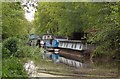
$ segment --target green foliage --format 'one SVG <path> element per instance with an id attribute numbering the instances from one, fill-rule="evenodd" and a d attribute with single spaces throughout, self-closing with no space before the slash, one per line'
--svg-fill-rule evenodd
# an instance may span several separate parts
<path id="1" fill-rule="evenodd" d="M 33 60 L 38 60 L 38 62 L 41 58 L 42 60 L 42 54 L 40 50 L 42 50 L 40 48 L 35 46 L 36 47 L 24 46 L 26 47 L 24 51 L 23 51 L 25 54 L 25 56 Z"/>
<path id="2" fill-rule="evenodd" d="M 100 56 L 106 57 L 104 56 L 112 58 L 114 57 L 116 58 L 120 58 L 117 56 L 118 54 L 120 52 L 115 50 L 119 50 L 120 46 L 119 44 L 120 42 L 119 34 L 120 32 L 119 28 L 120 26 L 119 27 L 118 14 L 118 7 L 119 3 L 111 3 L 105 4 L 107 3 L 103 3 L 99 5 L 101 7 L 98 9 L 98 13 L 100 14 L 96 15 L 100 17 L 98 17 L 99 21 L 98 22 L 94 21 L 97 23 L 97 27 L 95 27 L 94 30 L 96 31 L 92 32 L 89 31 L 89 35 L 91 33 L 91 36 L 89 36 L 89 40 L 93 41 L 91 42 L 96 44 L 98 45 L 94 53 L 92 54 L 97 57 L 98 57 L 97 54 L 101 54 L 102 51 L 102 55 Z M 92 30 L 93 30 L 93 29 L 89 29 Z"/>
<path id="3" fill-rule="evenodd" d="M 37 46 L 34 50 L 34 52 L 32 56 L 33 60 L 38 61 L 41 59 L 42 59 L 42 53 L 40 48 L 38 47 Z"/>
<path id="4" fill-rule="evenodd" d="M 45 33 L 48 31 L 53 34 L 55 35 L 66 36 L 72 36 L 70 35 L 74 32 L 86 32 L 88 33 L 87 42 L 89 42 L 92 44 L 96 44 L 97 46 L 97 47 L 94 52 L 93 55 L 97 57 L 106 56 L 110 56 L 110 57 L 118 55 L 120 46 L 120 27 L 119 22 L 120 24 L 119 13 L 120 3 L 110 2 L 112 3 L 104 3 L 106 2 L 98 3 L 91 3 L 69 2 L 63 2 L 59 3 L 55 2 L 57 3 L 39 3 L 38 10 L 38 11 L 36 14 L 35 22 L 36 28 L 36 33 L 39 34 Z M 110 53 L 110 54 L 108 53 L 109 51 Z"/>
<path id="5" fill-rule="evenodd" d="M 9 38 L 3 41 L 2 52 L 3 52 L 2 55 L 3 58 L 15 57 L 22 58 L 28 57 L 29 58 L 37 58 L 34 56 L 39 56 L 40 52 L 40 48 L 36 47 L 31 47 L 26 44 L 24 44 L 24 41 L 26 41 L 15 37 L 10 37 L 12 38 Z"/>
<path id="6" fill-rule="evenodd" d="M 21 36 L 27 34 L 27 22 L 25 18 L 24 17 L 24 12 L 21 7 L 20 2 L 15 2 L 17 3 L 13 2 L 15 3 L 11 2 L 3 2 L 2 5 L 2 37 L 3 39 L 7 38 L 11 36 Z"/>
<path id="7" fill-rule="evenodd" d="M 22 58 L 27 57 L 30 55 L 30 47 L 29 47 L 25 45 L 26 46 L 19 45 L 19 47 L 15 54 L 16 56 L 21 58 L 22 56 Z"/>
<path id="8" fill-rule="evenodd" d="M 28 33 L 29 27 L 27 26 L 29 26 L 27 21 L 24 17 L 24 10 L 22 10 L 21 5 L 21 3 L 19 2 L 2 2 L 2 30 L 2 39 L 3 37 L 2 44 L 2 54 L 3 62 L 2 67 L 3 65 L 2 72 L 2 76 L 5 77 L 22 77 L 22 79 L 25 75 L 27 77 L 26 71 L 24 70 L 23 65 L 19 59 L 26 56 L 25 55 L 24 51 L 20 48 L 24 47 L 24 43 L 26 39 L 25 40 L 23 39 Z"/>
<path id="9" fill-rule="evenodd" d="M 99 48 L 98 46 L 94 52 L 93 51 L 93 56 L 98 58 L 102 58 L 105 57 L 105 58 L 109 56 L 109 55 L 112 53 L 107 51 L 105 46 L 99 46 Z"/>
<path id="10" fill-rule="evenodd" d="M 28 75 L 25 75 L 26 71 L 24 71 L 23 65 L 20 60 L 20 59 L 27 58 L 33 60 L 38 61 L 40 60 L 42 56 L 40 50 L 40 48 L 35 46 L 34 47 L 28 46 L 25 42 L 27 41 L 16 37 L 10 37 L 10 38 L 3 40 L 3 41 L 2 45 L 3 44 L 2 48 L 3 52 L 2 50 L 3 54 L 2 52 L 3 60 L 3 65 L 2 63 L 3 68 L 2 72 L 3 77 L 23 77 Z"/>
<path id="11" fill-rule="evenodd" d="M 3 41 L 3 47 L 2 45 L 3 54 L 2 52 L 3 56 L 4 59 L 4 57 L 8 57 L 14 55 L 15 55 L 15 54 L 18 49 L 18 42 L 19 42 L 18 38 L 14 37 L 10 37 L 12 38 L 9 38 Z"/>
<path id="12" fill-rule="evenodd" d="M 2 51 L 4 52 L 2 53 L 3 58 L 7 58 L 11 56 L 18 57 L 18 58 L 21 58 L 21 57 L 26 57 L 27 55 L 29 55 L 29 50 L 30 48 L 29 49 L 27 45 L 24 45 L 24 42 L 25 40 L 16 37 L 10 37 L 10 38 L 6 39 L 3 41 Z M 24 46 L 23 45 L 24 45 Z"/>
<path id="13" fill-rule="evenodd" d="M 3 58 L 10 57 L 11 56 L 11 52 L 6 48 L 3 47 L 2 50 L 3 54 L 2 52 L 2 56 Z"/>
<path id="14" fill-rule="evenodd" d="M 37 54 L 35 53 L 39 54 L 39 48 L 33 47 L 27 46 L 29 45 L 23 45 L 25 46 L 20 46 L 16 52 L 17 57 L 22 57 L 23 58 L 27 57 L 30 58 L 34 58 L 36 56 L 33 54 Z"/>
<path id="15" fill-rule="evenodd" d="M 6 39 L 3 43 L 3 47 L 7 48 L 9 51 L 15 53 L 17 51 L 18 47 L 17 48 L 18 40 L 18 39 L 14 37 L 13 37 Z"/>
<path id="16" fill-rule="evenodd" d="M 0 52 L 0 77 L 2 74 L 2 52 Z M 2 51 L 2 43 L 0 43 L 0 51 Z"/>
<path id="17" fill-rule="evenodd" d="M 23 65 L 19 59 L 14 57 L 10 57 L 12 58 L 3 59 L 2 63 L 3 61 L 2 66 L 3 64 L 2 69 L 2 77 L 27 77 L 27 74 L 24 68 L 23 69 Z"/>
<path id="18" fill-rule="evenodd" d="M 27 77 L 28 76 L 26 72 L 23 67 L 23 63 L 21 63 L 20 59 L 17 58 L 24 57 L 25 53 L 24 55 L 24 52 L 20 51 L 22 52 L 18 52 L 21 47 L 24 47 L 20 45 L 22 45 L 22 44 L 21 40 L 18 38 L 14 37 L 10 37 L 10 38 L 4 40 L 2 44 L 2 59 L 3 57 L 2 64 L 2 76 L 3 78 L 8 77 Z"/>

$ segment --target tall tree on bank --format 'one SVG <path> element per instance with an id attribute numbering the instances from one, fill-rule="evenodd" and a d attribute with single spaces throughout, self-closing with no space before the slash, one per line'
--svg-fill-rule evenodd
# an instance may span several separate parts
<path id="1" fill-rule="evenodd" d="M 2 5 L 2 37 L 3 39 L 6 38 L 14 36 L 22 36 L 26 34 L 27 34 L 27 29 L 26 31 L 27 25 L 27 21 L 24 17 L 24 11 L 22 10 L 20 2 L 3 2 Z"/>

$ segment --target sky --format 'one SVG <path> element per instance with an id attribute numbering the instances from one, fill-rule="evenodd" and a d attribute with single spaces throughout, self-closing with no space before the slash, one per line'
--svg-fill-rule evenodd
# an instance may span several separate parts
<path id="1" fill-rule="evenodd" d="M 25 11 L 25 15 L 24 13 L 26 19 L 30 22 L 32 22 L 34 19 L 35 12 L 37 11 L 36 6 L 37 8 L 37 2 L 35 0 L 33 1 L 28 1 L 30 2 L 25 1 L 20 4 L 23 6 L 23 10 Z M 34 6 L 33 7 L 33 5 L 34 5 Z"/>

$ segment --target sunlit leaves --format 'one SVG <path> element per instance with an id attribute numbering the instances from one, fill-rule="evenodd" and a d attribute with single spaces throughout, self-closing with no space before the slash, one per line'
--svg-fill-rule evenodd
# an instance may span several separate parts
<path id="1" fill-rule="evenodd" d="M 100 54 L 100 52 L 105 53 L 107 54 L 102 54 L 102 55 L 106 55 L 108 54 L 107 52 L 111 51 L 112 54 L 116 54 L 116 53 L 119 48 L 120 34 L 120 24 L 119 26 L 120 20 L 118 15 L 120 15 L 119 9 L 120 7 L 120 3 L 113 3 L 115 2 L 108 3 L 104 2 L 98 3 L 88 3 L 70 2 L 64 3 L 66 2 L 59 3 L 55 2 L 57 3 L 39 3 L 37 16 L 36 17 L 36 25 L 38 30 L 37 31 L 38 34 L 42 33 L 46 33 L 48 31 L 53 34 L 55 35 L 66 36 L 72 36 L 70 35 L 74 32 L 86 32 L 88 33 L 88 37 L 87 41 L 91 43 L 91 44 L 95 44 L 98 46 L 96 50 L 96 52 Z"/>
<path id="2" fill-rule="evenodd" d="M 24 13 L 21 7 L 20 2 L 12 3 L 13 2 L 8 2 L 4 3 L 3 1 L 2 6 L 2 30 L 3 28 L 2 32 L 3 38 L 6 38 L 12 36 L 21 36 L 25 34 L 26 34 L 26 26 L 27 28 L 26 23 L 27 22 L 24 18 Z"/>

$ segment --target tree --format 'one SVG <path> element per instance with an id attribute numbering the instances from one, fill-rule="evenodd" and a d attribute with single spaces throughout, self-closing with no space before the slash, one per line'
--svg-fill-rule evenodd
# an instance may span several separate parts
<path id="1" fill-rule="evenodd" d="M 13 36 L 24 36 L 22 35 L 27 34 L 26 27 L 27 29 L 27 22 L 24 17 L 24 11 L 22 10 L 20 2 L 12 3 L 14 2 L 3 2 L 2 5 L 2 37 L 3 39 L 6 38 Z"/>
<path id="2" fill-rule="evenodd" d="M 92 54 L 92 56 L 101 57 L 106 57 L 106 56 L 111 58 L 117 55 L 118 51 L 120 47 L 119 43 L 120 39 L 120 28 L 119 21 L 120 23 L 119 16 L 119 5 L 120 3 L 113 3 L 115 2 L 109 3 L 104 3 L 106 2 L 98 3 L 84 3 L 76 2 L 78 3 L 73 2 L 69 2 L 65 3 L 66 2 L 57 3 L 39 3 L 38 10 L 38 11 L 36 14 L 36 19 L 35 21 L 37 30 L 36 30 L 39 34 L 41 33 L 45 33 L 48 31 L 55 35 L 66 36 L 71 36 L 72 33 L 77 32 L 84 32 L 88 33 L 88 35 L 87 42 L 97 45 L 96 49 L 95 50 Z"/>

